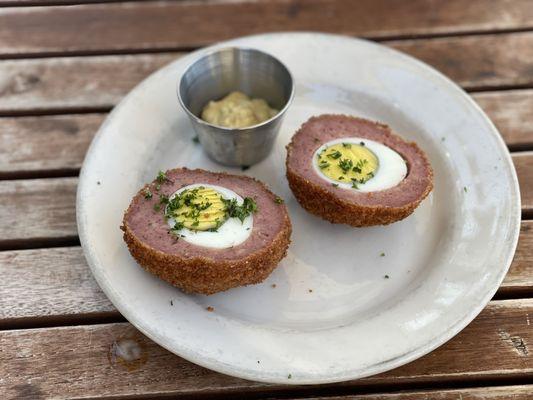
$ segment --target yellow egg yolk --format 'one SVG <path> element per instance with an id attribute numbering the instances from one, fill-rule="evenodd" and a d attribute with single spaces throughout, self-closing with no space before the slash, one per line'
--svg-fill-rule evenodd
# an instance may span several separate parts
<path id="1" fill-rule="evenodd" d="M 185 190 L 170 200 L 169 206 L 172 210 L 170 216 L 173 217 L 178 225 L 192 230 L 201 231 L 215 230 L 223 224 L 227 220 L 226 206 L 220 193 L 211 188 L 201 186 L 193 189 L 189 189 Z"/>
<path id="2" fill-rule="evenodd" d="M 346 143 L 337 143 L 326 148 L 317 154 L 317 164 L 322 173 L 329 178 L 338 182 L 351 184 L 355 189 L 358 184 L 362 184 L 374 177 L 379 165 L 379 161 L 375 154 L 362 144 Z"/>

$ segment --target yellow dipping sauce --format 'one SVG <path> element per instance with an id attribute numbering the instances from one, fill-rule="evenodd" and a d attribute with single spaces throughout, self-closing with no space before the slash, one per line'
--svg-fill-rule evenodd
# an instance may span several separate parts
<path id="1" fill-rule="evenodd" d="M 201 118 L 205 121 L 214 125 L 230 128 L 244 128 L 258 124 L 271 118 L 276 115 L 279 111 L 270 107 L 266 101 L 262 99 L 251 99 L 242 92 L 235 91 L 218 101 L 210 101 L 204 108 L 201 114 Z"/>
<path id="2" fill-rule="evenodd" d="M 170 201 L 177 203 L 177 208 L 173 208 L 172 215 L 176 222 L 184 227 L 192 230 L 203 231 L 218 229 L 227 219 L 226 210 L 226 206 L 222 200 L 221 194 L 213 189 L 201 186 L 193 189 L 186 189 Z"/>
<path id="3" fill-rule="evenodd" d="M 375 154 L 362 144 L 344 143 L 337 143 L 326 148 L 317 154 L 318 159 L 317 164 L 322 173 L 329 178 L 335 181 L 345 183 L 352 183 L 353 187 L 357 188 L 358 183 L 362 184 L 374 177 L 379 165 L 379 161 Z"/>

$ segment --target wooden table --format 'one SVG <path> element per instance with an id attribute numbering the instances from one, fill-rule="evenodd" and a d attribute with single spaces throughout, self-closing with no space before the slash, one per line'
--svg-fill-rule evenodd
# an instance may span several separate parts
<path id="1" fill-rule="evenodd" d="M 533 257 L 533 41 L 533 0 L 478 0 L 240 1 L 134 1 L 122 3 L 84 0 L 0 0 L 0 398 L 144 398 L 148 397 L 219 398 L 301 398 L 333 396 L 337 399 L 533 399 Z M 317 30 L 367 37 L 420 58 L 448 75 L 465 88 L 496 123 L 512 153 L 521 185 L 523 222 L 517 255 L 500 290 L 479 317 L 447 344 L 413 363 L 381 375 L 334 385 L 290 387 L 245 381 L 206 370 L 174 356 L 138 333 L 115 309 L 95 284 L 79 247 L 75 219 L 75 194 L 78 174 L 86 149 L 102 120 L 120 98 L 148 74 L 190 50 L 220 40 L 260 31 Z M 139 343 L 142 359 L 127 366 L 109 353 L 115 342 L 126 339 Z"/>

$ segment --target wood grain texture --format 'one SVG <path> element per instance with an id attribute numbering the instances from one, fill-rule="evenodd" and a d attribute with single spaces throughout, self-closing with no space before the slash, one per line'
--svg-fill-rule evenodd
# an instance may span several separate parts
<path id="1" fill-rule="evenodd" d="M 59 238 L 76 236 L 75 209 L 75 197 L 77 178 L 51 178 L 49 179 L 36 179 L 0 181 L 0 204 L 4 205 L 0 210 L 0 246 L 6 247 L 10 242 L 25 240 L 36 240 L 44 238 Z M 522 202 L 522 210 L 525 216 L 530 216 L 533 212 L 533 152 L 513 153 L 513 159 L 520 183 Z M 24 219 L 19 218 L 24 214 Z"/>
<path id="2" fill-rule="evenodd" d="M 0 178 L 13 177 L 25 177 L 32 171 L 35 175 L 77 173 L 84 158 L 91 141 L 103 120 L 106 114 L 89 114 L 85 115 L 47 116 L 38 117 L 8 118 L 1 120 L 0 149 Z"/>
<path id="3" fill-rule="evenodd" d="M 75 201 L 77 178 L 62 178 L 58 179 L 45 179 L 0 181 L 0 241 L 0 248 L 6 248 L 15 245 L 22 241 L 33 241 L 38 242 L 44 239 L 60 239 L 72 237 L 76 237 L 77 233 L 75 219 Z"/>
<path id="4" fill-rule="evenodd" d="M 0 120 L 2 128 L 0 135 L 0 178 L 13 177 L 22 178 L 44 176 L 59 176 L 63 174 L 74 174 L 79 170 L 87 149 L 93 137 L 106 115 L 107 114 L 82 114 L 51 116 L 4 118 Z M 473 97 L 485 110 L 499 129 L 510 149 L 533 149 L 533 90 L 512 91 L 477 93 Z"/>
<path id="5" fill-rule="evenodd" d="M 0 114 L 17 114 L 23 112 L 39 113 L 45 110 L 61 110 L 110 109 L 130 90 L 138 83 L 152 72 L 180 56 L 180 52 L 168 54 L 150 55 L 63 58 L 7 61 L 0 61 Z"/>
<path id="6" fill-rule="evenodd" d="M 530 86 L 532 82 L 533 70 L 533 31 L 523 33 L 443 38 L 395 42 L 387 42 L 388 45 L 407 53 L 431 65 L 445 74 L 465 88 L 471 90 L 493 88 L 504 86 Z"/>
<path id="7" fill-rule="evenodd" d="M 470 388 L 466 389 L 446 390 L 416 391 L 409 391 L 381 394 L 371 394 L 336 397 L 314 397 L 305 400 L 530 400 L 533 392 L 533 385 L 517 385 L 515 386 L 491 387 Z"/>
<path id="8" fill-rule="evenodd" d="M 0 327 L 38 326 L 53 323 L 59 320 L 72 321 L 95 319 L 103 316 L 119 318 L 119 314 L 109 302 L 94 280 L 87 265 L 80 247 L 66 247 L 29 250 L 20 250 L 0 252 L 0 274 L 2 281 L 0 288 Z M 499 297 L 533 293 L 533 221 L 523 221 L 517 251 L 509 271 L 498 292 Z"/>
<path id="9" fill-rule="evenodd" d="M 467 5 L 463 0 L 436 1 L 416 0 L 406 2 L 402 0 L 362 0 L 355 2 L 348 0 L 275 0 L 269 1 L 152 2 L 142 3 L 80 5 L 68 7 L 47 7 L 0 9 L 0 56 L 11 56 L 81 52 L 111 52 L 153 49 L 190 48 L 238 36 L 273 31 L 314 30 L 377 38 L 462 32 L 527 29 L 533 26 L 533 11 L 529 0 L 492 0 L 489 7 L 485 0 L 470 0 Z"/>
<path id="10" fill-rule="evenodd" d="M 0 61 L 0 115 L 57 111 L 100 110 L 111 108 L 135 85 L 155 70 L 179 57 L 183 53 L 166 53 L 162 54 L 99 56 Z M 398 41 L 388 42 L 391 46 L 416 56 L 434 66 L 466 88 L 533 86 L 533 32 L 510 34 Z M 518 115 L 527 114 L 531 106 L 531 91 L 490 95 L 478 94 L 490 109 L 516 106 Z M 501 110 L 498 115 L 500 120 L 510 121 L 513 117 Z"/>
<path id="11" fill-rule="evenodd" d="M 477 102 L 488 115 L 499 130 L 510 149 L 517 150 L 521 150 L 531 149 L 533 145 L 533 90 L 517 90 L 475 93 L 471 96 Z"/>
<path id="12" fill-rule="evenodd" d="M 2 281 L 0 288 L 0 328 L 15 326 L 31 321 L 34 325 L 44 321 L 49 322 L 72 319 L 75 317 L 87 320 L 89 317 L 100 318 L 104 315 L 118 315 L 117 311 L 101 291 L 91 274 L 90 270 L 85 261 L 80 247 L 57 248 L 0 252 L 0 274 Z"/>
<path id="13" fill-rule="evenodd" d="M 291 389 L 282 385 L 270 385 L 233 378 L 209 371 L 173 355 L 150 341 L 127 323 L 86 326 L 6 331 L 0 332 L 0 391 L 11 397 L 24 396 L 63 398 L 103 396 L 112 396 L 202 394 L 226 394 L 259 391 L 274 392 Z M 384 384 L 409 384 L 436 381 L 470 381 L 476 379 L 496 380 L 506 378 L 524 378 L 533 374 L 533 358 L 529 347 L 533 337 L 529 316 L 533 314 L 533 299 L 492 302 L 465 330 L 440 348 L 414 362 L 383 374 L 359 380 L 336 384 L 336 387 L 361 387 Z M 140 351 L 136 363 L 125 364 L 111 351 L 126 340 Z M 317 387 L 306 387 L 310 391 Z"/>
<path id="14" fill-rule="evenodd" d="M 522 204 L 521 203 L 523 216 L 529 218 L 533 217 L 533 154 L 532 150 L 527 152 L 512 153 L 514 163 L 518 177 L 520 188 Z"/>

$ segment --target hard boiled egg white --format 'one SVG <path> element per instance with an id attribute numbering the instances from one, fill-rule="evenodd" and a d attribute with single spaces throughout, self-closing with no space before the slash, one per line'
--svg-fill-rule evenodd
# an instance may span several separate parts
<path id="1" fill-rule="evenodd" d="M 350 137 L 336 139 L 326 143 L 317 149 L 313 156 L 313 167 L 319 176 L 336 187 L 363 192 L 373 192 L 388 189 L 398 185 L 406 176 L 408 171 L 406 161 L 395 151 L 381 143 L 368 139 L 356 137 Z"/>
<path id="2" fill-rule="evenodd" d="M 240 244 L 247 240 L 251 233 L 253 228 L 253 215 L 248 215 L 242 223 L 238 218 L 229 218 L 215 231 L 202 231 L 190 229 L 185 227 L 175 232 L 176 234 L 180 236 L 179 240 L 184 240 L 194 245 L 220 249 L 229 248 Z M 212 189 L 223 197 L 224 199 L 229 200 L 235 199 L 239 205 L 243 205 L 244 199 L 233 191 L 220 186 L 201 183 L 198 183 L 181 188 L 170 196 L 171 199 L 185 191 L 201 187 Z M 176 223 L 175 218 L 168 218 L 168 224 L 172 229 Z"/>

